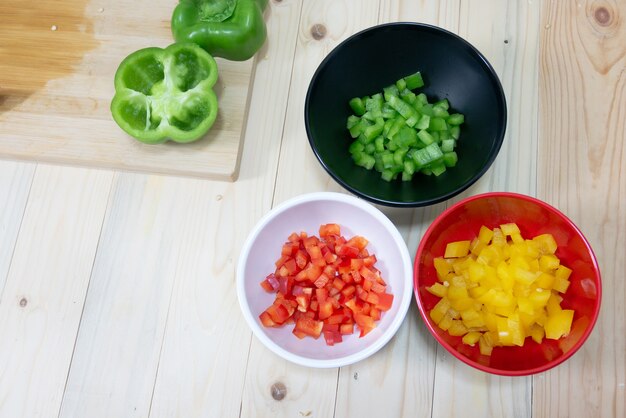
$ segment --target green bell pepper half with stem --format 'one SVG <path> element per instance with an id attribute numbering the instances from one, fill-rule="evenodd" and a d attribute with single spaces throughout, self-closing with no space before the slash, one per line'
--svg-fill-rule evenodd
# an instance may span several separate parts
<path id="1" fill-rule="evenodd" d="M 111 113 L 117 124 L 127 133 L 142 142 L 150 144 L 162 143 L 168 140 L 184 143 L 195 141 L 204 135 L 214 123 L 218 112 L 218 103 L 213 87 L 217 81 L 218 71 L 217 64 L 212 56 L 196 44 L 173 44 L 164 49 L 152 47 L 139 50 L 126 57 L 121 63 L 116 72 L 114 82 L 116 92 L 111 104 Z"/>
<path id="2" fill-rule="evenodd" d="M 263 16 L 263 12 L 269 0 L 181 0 L 172 13 L 171 27 L 174 38 L 177 42 L 192 42 L 198 44 L 213 56 L 235 61 L 244 61 L 250 58 L 261 48 L 266 38 L 266 28 Z"/>

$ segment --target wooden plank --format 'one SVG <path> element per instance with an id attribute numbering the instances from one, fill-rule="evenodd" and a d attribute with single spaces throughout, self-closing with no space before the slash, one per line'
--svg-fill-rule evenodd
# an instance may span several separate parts
<path id="1" fill-rule="evenodd" d="M 4 343 L 0 345 L 0 415 L 10 417 L 57 417 L 59 409 L 92 267 L 112 179 L 112 173 L 94 170 L 61 168 L 39 165 L 36 170 L 0 307 L 0 338 Z"/>
<path id="2" fill-rule="evenodd" d="M 36 165 L 5 161 L 0 161 L 0 301 L 2 294 L 13 254 L 32 181 Z"/>
<path id="3" fill-rule="evenodd" d="M 243 230 L 234 219 L 235 214 L 241 214 L 243 220 L 248 217 L 240 212 L 264 204 L 267 209 L 269 202 L 250 202 L 237 211 L 238 195 L 233 189 L 213 182 L 205 182 L 194 186 L 180 185 L 185 191 L 187 206 L 172 215 L 177 219 L 174 257 L 167 262 L 174 285 L 166 324 L 162 323 L 166 319 L 159 316 L 157 329 L 165 328 L 160 356 L 152 359 L 146 378 L 146 390 L 133 396 L 135 404 L 151 401 L 150 417 L 238 416 L 242 389 L 251 334 L 250 330 L 241 316 L 235 290 L 235 246 L 239 243 L 234 232 Z M 121 382 L 133 382 L 124 376 Z M 255 209 L 253 213 L 259 213 L 263 207 Z M 155 342 L 158 349 L 162 344 Z M 155 369 L 158 361 L 158 375 Z M 154 384 L 154 393 L 150 390 Z"/>
<path id="4" fill-rule="evenodd" d="M 313 2 L 303 2 L 285 125 L 280 153 L 279 168 L 275 189 L 274 204 L 299 194 L 312 191 L 340 189 L 320 167 L 309 147 L 303 123 L 304 100 L 310 79 L 318 65 L 330 50 L 344 39 L 359 30 L 376 23 L 379 6 L 379 0 L 326 0 Z M 314 370 L 294 365 L 283 360 L 273 354 L 253 337 L 248 363 L 255 366 L 247 369 L 241 412 L 242 417 L 266 416 L 285 417 L 301 416 L 309 413 L 314 416 L 329 417 L 333 415 L 337 384 L 337 369 Z M 286 396 L 279 401 L 272 398 L 272 386 L 277 383 L 285 384 Z M 302 182 L 294 173 L 306 172 L 307 182 Z"/>
<path id="5" fill-rule="evenodd" d="M 404 21 L 424 23 L 438 26 L 448 30 L 455 31 L 458 26 L 459 18 L 460 0 L 445 0 L 441 1 L 429 0 L 412 1 L 408 0 L 381 0 L 380 15 L 380 23 L 398 21 Z"/>
<path id="6" fill-rule="evenodd" d="M 135 171 L 191 176 L 233 181 L 237 176 L 251 81 L 254 70 L 254 60 L 235 62 L 218 59 L 219 79 L 216 88 L 220 109 L 215 125 L 203 139 L 192 144 L 180 145 L 171 143 L 155 146 L 143 144 L 126 135 L 111 119 L 109 105 L 114 94 L 113 77 L 118 65 L 124 57 L 133 51 L 150 46 L 164 47 L 173 42 L 169 22 L 173 6 L 172 2 L 164 0 L 145 0 L 107 3 L 96 0 L 67 0 L 62 3 L 50 0 L 4 0 L 0 6 L 0 39 L 6 40 L 0 46 L 0 131 L 4 134 L 0 146 L 0 157 Z"/>
<path id="7" fill-rule="evenodd" d="M 201 182 L 178 178 L 127 174 L 118 174 L 114 183 L 110 205 L 104 225 L 70 369 L 60 417 L 86 416 L 93 417 L 148 417 L 149 410 L 177 264 L 186 234 L 181 233 L 181 219 L 192 222 L 187 209 L 196 214 L 193 205 L 198 196 L 189 193 Z"/>
<path id="8" fill-rule="evenodd" d="M 235 269 L 237 256 L 244 240 L 259 218 L 270 209 L 288 97 L 300 12 L 302 0 L 273 2 L 267 20 L 269 37 L 267 48 L 258 64 L 255 76 L 258 81 L 251 100 L 251 112 L 255 117 L 250 119 L 246 131 L 248 136 L 243 154 L 240 178 L 234 186 L 222 187 L 218 184 L 204 183 L 190 191 L 194 197 L 185 213 L 181 213 L 180 233 L 183 237 L 175 274 L 175 282 L 150 413 L 150 417 L 235 417 L 239 415 L 251 337 L 251 332 L 240 313 L 235 291 Z M 256 363 L 250 363 L 253 369 L 257 367 Z"/>
<path id="9" fill-rule="evenodd" d="M 614 2 L 545 2 L 542 11 L 540 73 L 540 138 L 538 196 L 559 208 L 581 229 L 594 249 L 601 269 L 603 285 L 602 311 L 593 333 L 579 352 L 559 367 L 535 378 L 533 383 L 534 403 L 533 416 L 600 417 L 626 417 L 626 323 L 624 271 L 626 267 L 626 152 L 626 80 L 624 69 L 626 65 L 626 28 L 624 21 L 625 1 Z"/>
<path id="10" fill-rule="evenodd" d="M 530 416 L 532 392 L 529 378 L 509 378 L 492 375 L 476 370 L 462 363 L 440 346 L 437 353 L 435 385 L 433 399 L 433 417 L 464 417 L 468 416 L 483 417 L 509 417 L 524 418 Z"/>
<path id="11" fill-rule="evenodd" d="M 502 83 L 507 100 L 508 112 L 507 133 L 499 155 L 490 169 L 478 182 L 451 202 L 457 201 L 468 196 L 494 190 L 514 191 L 532 195 L 536 194 L 537 118 L 537 64 L 540 5 L 527 2 L 501 2 L 461 1 L 458 34 L 465 38 L 484 54 L 496 71 Z M 471 368 L 450 355 L 444 348 L 438 346 L 432 417 L 465 416 L 470 409 L 475 416 L 522 417 L 530 416 L 532 405 L 531 378 L 509 378 L 489 375 Z"/>
<path id="12" fill-rule="evenodd" d="M 473 186 L 468 189 L 461 197 L 489 191 L 504 191 L 524 193 L 535 197 L 537 178 L 538 118 L 538 62 L 540 15 L 540 4 L 529 2 L 491 2 L 463 1 L 461 9 L 462 17 L 459 23 L 459 34 L 467 39 L 484 54 L 496 71 L 503 86 L 508 107 L 507 129 L 502 147 L 494 163 L 487 173 Z"/>

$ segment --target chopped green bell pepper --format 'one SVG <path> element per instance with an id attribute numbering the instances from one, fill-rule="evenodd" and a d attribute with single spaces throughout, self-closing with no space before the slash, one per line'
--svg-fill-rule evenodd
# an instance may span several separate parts
<path id="1" fill-rule="evenodd" d="M 151 144 L 162 143 L 169 139 L 183 143 L 195 141 L 204 135 L 213 124 L 217 116 L 218 104 L 213 88 L 218 76 L 217 64 L 211 55 L 195 44 L 174 44 L 164 49 L 153 47 L 139 50 L 131 54 L 123 60 L 116 72 L 114 82 L 116 92 L 111 104 L 112 115 L 117 124 L 127 133 L 142 142 Z"/>
<path id="2" fill-rule="evenodd" d="M 354 112 L 356 116 L 363 116 L 366 111 L 365 105 L 364 104 L 361 98 L 357 97 L 351 99 L 349 103 L 350 106 Z"/>
<path id="3" fill-rule="evenodd" d="M 423 87 L 424 85 L 423 79 L 420 72 L 419 71 L 415 73 L 410 75 L 403 78 L 403 80 L 405 83 L 407 89 L 412 90 L 416 89 L 417 88 Z"/>
<path id="4" fill-rule="evenodd" d="M 464 116 L 459 113 L 450 113 L 450 105 L 447 99 L 442 99 L 430 104 L 425 93 L 416 94 L 410 90 L 424 85 L 421 73 L 417 72 L 398 80 L 393 84 L 383 88 L 383 92 L 369 96 L 352 98 L 348 103 L 354 114 L 348 117 L 346 125 L 351 137 L 356 139 L 349 147 L 349 151 L 356 164 L 369 170 L 373 168 L 379 172 L 383 180 L 390 181 L 397 179 L 401 175 L 402 181 L 411 181 L 416 173 L 438 176 L 444 173 L 448 167 L 455 167 L 458 162 L 458 156 L 455 150 L 460 133 L 460 125 L 464 123 Z"/>
<path id="5" fill-rule="evenodd" d="M 212 55 L 235 61 L 244 61 L 250 58 L 261 48 L 266 38 L 266 28 L 263 16 L 263 12 L 269 0 L 181 0 L 172 13 L 171 28 L 176 42 L 192 42 L 199 45 Z"/>

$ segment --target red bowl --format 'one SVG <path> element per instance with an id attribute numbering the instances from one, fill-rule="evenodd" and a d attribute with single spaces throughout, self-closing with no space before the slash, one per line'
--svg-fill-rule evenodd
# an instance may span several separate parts
<path id="1" fill-rule="evenodd" d="M 599 314 L 601 295 L 601 281 L 599 268 L 594 254 L 589 244 L 579 229 L 562 213 L 546 203 L 525 195 L 503 192 L 493 192 L 474 196 L 463 200 L 452 206 L 438 216 L 426 232 L 418 248 L 414 265 L 414 292 L 421 316 L 434 338 L 453 355 L 467 364 L 485 372 L 509 376 L 521 376 L 542 372 L 556 366 L 571 357 L 583 344 L 591 332 Z M 572 269 L 569 288 L 563 296 L 562 308 L 575 310 L 572 329 L 569 335 L 558 340 L 544 339 L 541 345 L 528 338 L 522 347 L 494 347 L 491 357 L 481 355 L 477 344 L 473 347 L 462 343 L 461 337 L 454 337 L 442 330 L 430 319 L 429 312 L 440 299 L 425 289 L 438 280 L 433 264 L 434 258 L 442 256 L 448 242 L 473 239 L 482 225 L 492 228 L 507 222 L 515 222 L 519 227 L 523 237 L 528 239 L 544 233 L 553 234 L 558 246 L 556 254 L 562 264 Z"/>

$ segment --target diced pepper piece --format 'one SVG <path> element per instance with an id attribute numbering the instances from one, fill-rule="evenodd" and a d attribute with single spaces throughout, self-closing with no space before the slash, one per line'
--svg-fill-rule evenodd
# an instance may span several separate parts
<path id="1" fill-rule="evenodd" d="M 520 234 L 520 231 L 518 226 L 514 223 L 506 223 L 508 224 L 504 224 L 500 225 L 500 229 L 502 233 L 506 236 L 511 236 L 515 234 Z"/>
<path id="2" fill-rule="evenodd" d="M 553 286 L 553 289 L 561 293 L 565 293 L 569 287 L 570 285 L 570 281 L 557 276 L 555 279 Z"/>
<path id="3" fill-rule="evenodd" d="M 294 330 L 295 331 L 299 332 L 312 337 L 316 339 L 320 336 L 323 326 L 323 322 L 315 320 L 311 318 L 304 316 L 306 317 L 300 317 L 296 322 Z"/>
<path id="4" fill-rule="evenodd" d="M 554 254 L 557 248 L 557 244 L 554 238 L 551 234 L 543 234 L 532 238 L 540 246 L 540 250 L 545 254 Z"/>
<path id="5" fill-rule="evenodd" d="M 462 321 L 458 320 L 453 320 L 451 325 L 448 330 L 448 333 L 453 336 L 461 336 L 465 335 L 468 331 L 466 326 L 464 325 Z"/>
<path id="6" fill-rule="evenodd" d="M 319 234 L 321 238 L 325 238 L 332 235 L 340 235 L 340 227 L 337 223 L 333 223 L 329 224 L 321 225 L 319 229 Z"/>
<path id="7" fill-rule="evenodd" d="M 491 333 L 483 333 L 479 340 L 479 349 L 481 354 L 484 355 L 489 356 L 493 353 L 492 352 L 494 346 L 494 342 L 492 336 L 491 338 Z"/>
<path id="8" fill-rule="evenodd" d="M 432 294 L 439 297 L 443 297 L 446 296 L 447 292 L 447 287 L 440 283 L 436 283 L 429 287 L 426 287 L 426 290 Z"/>
<path id="9" fill-rule="evenodd" d="M 272 319 L 267 311 L 263 311 L 259 317 L 262 324 L 266 327 L 274 327 L 278 325 L 272 320 Z"/>
<path id="10" fill-rule="evenodd" d="M 444 255 L 444 258 L 457 258 L 466 256 L 469 254 L 470 242 L 468 239 L 463 241 L 459 241 L 450 243 L 447 244 Z"/>
<path id="11" fill-rule="evenodd" d="M 446 167 L 453 167 L 457 165 L 458 159 L 456 152 L 452 151 L 450 152 L 445 152 L 443 155 L 443 162 Z"/>
<path id="12" fill-rule="evenodd" d="M 340 333 L 343 335 L 348 335 L 353 334 L 354 330 L 354 325 L 352 324 L 343 324 L 341 325 L 340 326 Z"/>
<path id="13" fill-rule="evenodd" d="M 545 335 L 545 331 L 543 327 L 537 324 L 533 324 L 530 328 L 529 332 L 531 337 L 536 343 L 541 344 Z"/>
<path id="14" fill-rule="evenodd" d="M 424 84 L 422 76 L 420 72 L 417 72 L 403 78 L 403 80 L 407 89 L 412 90 L 419 88 L 424 86 Z"/>
<path id="15" fill-rule="evenodd" d="M 464 123 L 464 115 L 456 113 L 457 114 L 451 114 L 447 119 L 447 123 L 450 125 L 460 125 Z"/>
<path id="16" fill-rule="evenodd" d="M 430 310 L 429 314 L 430 318 L 436 323 L 439 324 L 445 315 L 448 311 L 450 307 L 450 302 L 445 296 Z"/>
<path id="17" fill-rule="evenodd" d="M 382 311 L 387 311 L 391 308 L 393 303 L 394 295 L 389 293 L 382 293 L 378 294 L 378 302 L 375 304 L 377 309 L 379 309 Z"/>
<path id="18" fill-rule="evenodd" d="M 366 335 L 375 327 L 373 318 L 368 315 L 359 313 L 354 315 L 355 322 L 360 329 L 360 338 Z"/>
<path id="19" fill-rule="evenodd" d="M 433 117 L 430 121 L 429 129 L 433 131 L 444 131 L 447 129 L 447 125 L 444 119 L 442 118 L 437 117 Z"/>
<path id="20" fill-rule="evenodd" d="M 565 309 L 566 310 L 561 310 L 552 314 L 549 314 L 545 326 L 545 334 L 546 338 L 551 339 L 558 339 L 562 337 L 567 335 L 570 331 L 574 314 L 574 311 Z"/>
<path id="21" fill-rule="evenodd" d="M 462 339 L 463 343 L 473 346 L 478 342 L 482 334 L 479 332 L 468 332 L 468 333 L 464 335 Z"/>

